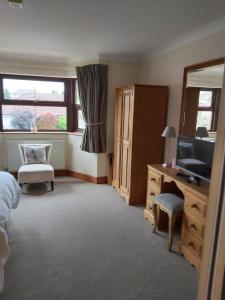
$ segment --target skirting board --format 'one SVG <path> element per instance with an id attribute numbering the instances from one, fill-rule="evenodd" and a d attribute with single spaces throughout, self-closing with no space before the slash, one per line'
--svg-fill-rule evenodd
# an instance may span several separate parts
<path id="1" fill-rule="evenodd" d="M 106 184 L 107 182 L 107 176 L 101 177 L 95 177 L 88 175 L 73 171 L 69 170 L 68 172 L 68 176 L 81 179 L 82 180 L 97 184 Z"/>
<path id="2" fill-rule="evenodd" d="M 68 176 L 76 178 L 89 182 L 97 184 L 106 184 L 107 182 L 107 176 L 101 177 L 94 177 L 90 175 L 84 174 L 70 170 L 55 170 L 55 175 L 56 177 L 61 176 Z M 16 179 L 17 177 L 17 172 L 12 172 L 12 176 L 13 174 Z"/>

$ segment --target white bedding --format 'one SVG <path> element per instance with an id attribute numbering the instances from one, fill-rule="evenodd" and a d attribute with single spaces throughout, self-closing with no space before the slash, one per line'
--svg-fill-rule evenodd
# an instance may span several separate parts
<path id="1" fill-rule="evenodd" d="M 12 175 L 6 172 L 0 172 L 0 292 L 2 291 L 4 283 L 4 265 L 6 262 L 10 252 L 8 242 L 7 235 L 5 230 L 9 222 L 10 212 L 11 209 L 15 209 L 18 205 L 20 198 L 21 193 L 21 189 L 19 185 L 15 179 Z"/>
<path id="2" fill-rule="evenodd" d="M 11 209 L 15 209 L 18 205 L 21 193 L 21 189 L 19 185 L 13 176 L 9 173 L 0 171 L 0 226 L 4 228 L 5 228 L 9 221 L 10 211 Z"/>

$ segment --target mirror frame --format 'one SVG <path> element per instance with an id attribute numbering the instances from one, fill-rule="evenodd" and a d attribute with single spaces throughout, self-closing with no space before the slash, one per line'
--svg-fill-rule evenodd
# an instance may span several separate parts
<path id="1" fill-rule="evenodd" d="M 187 83 L 187 76 L 188 72 L 194 71 L 200 69 L 213 66 L 216 65 L 225 64 L 225 57 L 221 57 L 223 58 L 220 58 L 204 62 L 196 64 L 191 65 L 184 68 L 183 80 L 182 95 L 182 100 L 180 112 L 179 129 L 178 134 L 178 136 L 182 129 L 182 125 L 184 121 L 185 115 L 185 91 Z M 225 74 L 224 75 L 225 77 Z"/>

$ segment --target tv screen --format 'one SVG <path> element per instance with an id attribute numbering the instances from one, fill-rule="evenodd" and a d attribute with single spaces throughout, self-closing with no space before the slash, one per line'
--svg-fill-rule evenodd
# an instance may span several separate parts
<path id="1" fill-rule="evenodd" d="M 191 174 L 207 181 L 210 181 L 212 165 L 213 155 L 214 150 L 215 142 L 210 141 L 197 138 L 189 138 L 184 136 L 178 135 L 177 148 L 176 166 L 186 171 Z"/>

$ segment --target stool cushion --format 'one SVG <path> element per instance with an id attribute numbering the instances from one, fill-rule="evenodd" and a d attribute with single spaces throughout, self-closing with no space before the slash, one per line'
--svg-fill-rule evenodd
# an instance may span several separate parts
<path id="1" fill-rule="evenodd" d="M 21 183 L 36 183 L 50 181 L 54 181 L 54 171 L 53 167 L 49 164 L 31 164 L 27 165 L 23 165 L 19 168 L 18 175 L 18 182 Z"/>
<path id="2" fill-rule="evenodd" d="M 157 195 L 153 197 L 155 203 L 163 206 L 171 213 L 175 212 L 179 212 L 183 210 L 183 207 L 184 203 L 183 198 L 180 197 L 174 194 L 170 193 L 163 193 L 158 195 Z"/>

